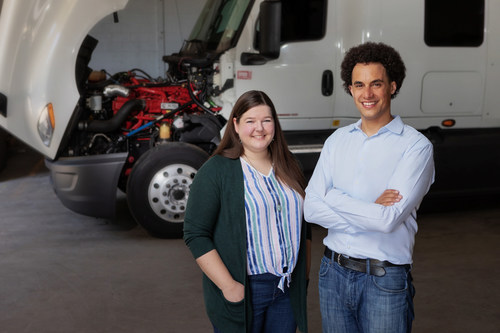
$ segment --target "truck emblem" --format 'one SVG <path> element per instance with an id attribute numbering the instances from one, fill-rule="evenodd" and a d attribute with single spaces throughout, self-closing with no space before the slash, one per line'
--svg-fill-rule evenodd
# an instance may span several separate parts
<path id="1" fill-rule="evenodd" d="M 245 70 L 241 71 L 237 71 L 237 79 L 244 80 L 251 80 L 252 78 L 252 72 L 250 71 Z"/>

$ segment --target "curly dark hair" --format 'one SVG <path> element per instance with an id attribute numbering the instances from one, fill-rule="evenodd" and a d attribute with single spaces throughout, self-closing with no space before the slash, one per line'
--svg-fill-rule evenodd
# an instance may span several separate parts
<path id="1" fill-rule="evenodd" d="M 406 68 L 400 54 L 392 47 L 383 43 L 368 42 L 351 48 L 349 49 L 344 58 L 341 65 L 341 77 L 344 82 L 343 87 L 348 94 L 351 94 L 349 87 L 352 83 L 352 71 L 356 64 L 360 63 L 364 64 L 369 63 L 379 63 L 384 66 L 390 82 L 395 81 L 396 85 L 396 90 L 391 97 L 392 100 L 397 95 L 405 77 Z"/>

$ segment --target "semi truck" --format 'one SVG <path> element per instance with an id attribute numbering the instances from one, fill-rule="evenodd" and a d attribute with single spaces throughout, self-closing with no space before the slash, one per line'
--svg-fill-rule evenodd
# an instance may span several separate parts
<path id="1" fill-rule="evenodd" d="M 77 213 L 110 219 L 115 215 L 117 194 L 123 191 L 134 219 L 155 237 L 181 237 L 185 210 L 191 184 L 196 172 L 216 148 L 236 98 L 249 89 L 265 90 L 274 102 L 290 148 L 302 163 L 306 174 L 311 173 L 324 141 L 335 129 L 357 121 L 359 116 L 351 97 L 343 90 L 339 68 L 344 54 L 350 47 L 369 41 L 387 43 L 399 51 L 407 66 L 407 78 L 392 106 L 392 112 L 423 133 L 434 143 L 437 175 L 430 196 L 452 198 L 465 195 L 498 195 L 500 190 L 500 112 L 496 100 L 500 81 L 500 2 L 492 0 L 461 2 L 447 0 L 207 0 L 189 37 L 175 54 L 158 54 L 169 67 L 164 76 L 154 78 L 138 66 L 115 73 L 88 67 L 98 41 L 88 33 L 102 18 L 119 15 L 129 0 L 44 0 L 30 1 L 0 0 L 0 126 L 45 156 L 55 193 L 65 206 Z"/>

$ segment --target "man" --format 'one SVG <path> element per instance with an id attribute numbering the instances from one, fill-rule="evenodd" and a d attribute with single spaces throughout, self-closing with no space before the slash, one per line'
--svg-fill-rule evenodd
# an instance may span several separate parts
<path id="1" fill-rule="evenodd" d="M 320 305 L 324 332 L 409 332 L 414 317 L 413 308 L 414 290 L 410 273 L 415 235 L 417 231 L 416 211 L 434 179 L 433 146 L 426 137 L 391 114 L 391 99 L 397 95 L 405 76 L 405 66 L 398 52 L 388 45 L 370 42 L 351 48 L 346 54 L 341 66 L 341 74 L 345 90 L 351 94 L 361 116 L 357 123 L 336 130 L 326 141 L 317 165 L 306 190 L 306 197 L 304 206 L 306 221 L 328 228 L 328 234 L 323 241 L 326 247 L 319 274 Z"/>

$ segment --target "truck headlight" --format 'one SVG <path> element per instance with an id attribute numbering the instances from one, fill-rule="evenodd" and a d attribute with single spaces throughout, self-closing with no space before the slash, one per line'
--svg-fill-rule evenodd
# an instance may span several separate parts
<path id="1" fill-rule="evenodd" d="M 40 115 L 38 122 L 38 127 L 37 125 L 39 136 L 41 137 L 42 141 L 47 147 L 50 146 L 51 141 L 53 134 L 55 126 L 55 120 L 53 108 L 52 103 L 48 103 L 44 108 Z"/>

